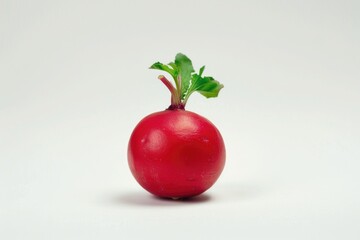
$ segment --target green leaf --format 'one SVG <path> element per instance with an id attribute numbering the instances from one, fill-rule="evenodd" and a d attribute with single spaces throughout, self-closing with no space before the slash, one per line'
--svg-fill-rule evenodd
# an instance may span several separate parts
<path id="1" fill-rule="evenodd" d="M 199 92 L 199 93 L 208 98 L 215 97 L 217 97 L 219 93 L 220 90 L 224 87 L 223 84 L 221 84 L 213 78 L 211 77 L 204 77 L 201 82 L 203 82 L 197 86 L 195 91 Z"/>
<path id="2" fill-rule="evenodd" d="M 200 68 L 199 73 L 199 74 L 201 78 L 203 71 L 204 73 L 205 66 L 204 66 Z"/>
<path id="3" fill-rule="evenodd" d="M 181 53 L 178 53 L 175 58 L 175 65 L 177 66 L 179 82 L 181 82 L 181 99 L 184 99 L 185 95 L 188 91 L 189 89 L 192 76 L 192 74 L 194 71 L 194 69 L 191 61 L 188 57 Z"/>
<path id="4" fill-rule="evenodd" d="M 154 63 L 151 67 L 150 65 L 150 69 L 153 69 L 165 71 L 169 73 L 174 79 L 175 81 L 177 78 L 177 69 L 173 69 L 175 68 L 173 66 L 169 64 L 170 65 L 166 65 L 162 63 L 158 62 Z"/>
<path id="5" fill-rule="evenodd" d="M 220 91 L 224 86 L 217 81 L 213 77 L 207 76 L 202 76 L 205 69 L 205 65 L 201 67 L 197 75 L 194 70 L 191 60 L 185 55 L 181 53 L 178 53 L 175 58 L 176 61 L 165 64 L 158 62 L 154 63 L 150 68 L 164 71 L 170 74 L 173 78 L 175 82 L 175 89 L 172 85 L 163 75 L 159 76 L 159 78 L 169 89 L 172 95 L 171 105 L 168 109 L 184 109 L 185 106 L 190 95 L 194 92 L 198 92 L 207 98 L 217 97 Z"/>
<path id="6" fill-rule="evenodd" d="M 177 74 L 178 71 L 178 67 L 177 66 L 174 62 L 170 62 L 168 65 L 172 67 Z"/>
<path id="7" fill-rule="evenodd" d="M 198 92 L 207 98 L 217 97 L 219 93 L 219 92 L 224 86 L 217 81 L 212 77 L 208 76 L 203 77 L 202 78 L 200 74 L 193 74 L 192 83 L 188 93 L 187 92 L 186 100 L 193 92 L 197 91 Z M 202 67 L 199 72 L 202 74 L 204 69 L 203 68 L 205 67 Z"/>

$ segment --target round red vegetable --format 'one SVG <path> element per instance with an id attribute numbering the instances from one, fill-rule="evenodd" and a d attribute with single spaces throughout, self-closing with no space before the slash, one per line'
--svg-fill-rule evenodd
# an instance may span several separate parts
<path id="1" fill-rule="evenodd" d="M 176 88 L 162 75 L 158 78 L 171 90 L 171 106 L 166 110 L 150 114 L 140 121 L 131 135 L 128 147 L 128 161 L 131 172 L 139 184 L 145 189 L 156 196 L 176 199 L 190 197 L 198 195 L 210 188 L 216 181 L 224 168 L 225 160 L 225 147 L 221 134 L 209 120 L 195 113 L 185 110 L 185 105 L 190 94 L 196 91 L 207 97 L 216 97 L 223 86 L 211 77 L 201 77 L 205 67 L 201 68 L 199 74 L 194 73 L 191 61 L 184 54 L 177 54 L 175 62 L 165 65 L 158 62 L 152 65 L 152 69 L 166 70 L 174 79 Z"/>

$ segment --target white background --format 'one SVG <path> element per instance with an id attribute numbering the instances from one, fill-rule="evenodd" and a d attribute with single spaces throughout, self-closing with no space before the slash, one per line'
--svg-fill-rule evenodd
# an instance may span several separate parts
<path id="1" fill-rule="evenodd" d="M 360 1 L 195 1 L 125 0 L 86 1 L 76 0 L 54 1 L 32 1 L 0 0 L 0 239 L 196 239 L 360 239 L 360 103 Z M 169 104 L 169 93 L 157 78 L 158 72 L 147 68 L 155 61 L 170 62 L 178 51 L 191 57 L 196 69 L 206 64 L 205 73 L 213 76 L 225 85 L 218 99 L 206 99 L 196 94 L 191 97 L 187 109 L 207 117 L 219 128 L 225 140 L 227 149 L 227 163 L 221 178 L 206 194 L 191 201 L 164 201 L 152 197 L 136 183 L 129 171 L 126 158 L 127 142 L 134 126 L 147 114 L 165 109 Z"/>

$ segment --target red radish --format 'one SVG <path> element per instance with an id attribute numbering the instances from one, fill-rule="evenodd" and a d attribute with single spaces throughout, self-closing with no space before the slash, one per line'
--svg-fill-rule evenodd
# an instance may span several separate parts
<path id="1" fill-rule="evenodd" d="M 195 113 L 185 110 L 186 103 L 190 95 L 196 91 L 207 97 L 216 97 L 223 86 L 211 77 L 201 77 L 205 67 L 200 68 L 199 74 L 194 73 L 191 60 L 184 55 L 180 53 L 176 55 L 175 61 L 167 65 L 157 62 L 149 68 L 167 71 L 173 77 L 176 88 L 162 75 L 158 77 L 168 88 L 171 93 L 171 104 L 168 109 L 148 115 L 138 123 L 131 136 L 128 147 L 128 161 L 132 174 L 140 185 L 145 189 L 156 196 L 175 199 L 192 197 L 201 194 L 214 184 L 223 170 L 225 162 L 225 146 L 220 133 L 214 125 L 207 119 Z"/>

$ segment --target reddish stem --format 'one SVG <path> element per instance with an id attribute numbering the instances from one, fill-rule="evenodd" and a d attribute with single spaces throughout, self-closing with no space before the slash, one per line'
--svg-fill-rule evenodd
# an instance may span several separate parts
<path id="1" fill-rule="evenodd" d="M 184 107 L 178 94 L 176 89 L 166 77 L 162 75 L 158 76 L 158 79 L 162 81 L 167 88 L 168 88 L 171 93 L 171 104 L 169 108 L 174 109 L 183 109 Z"/>

